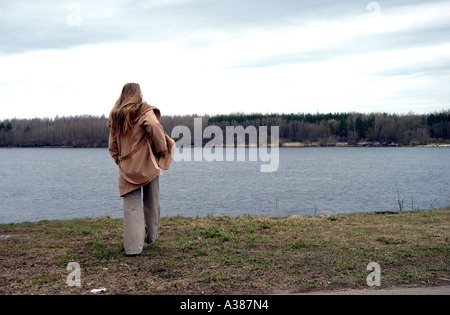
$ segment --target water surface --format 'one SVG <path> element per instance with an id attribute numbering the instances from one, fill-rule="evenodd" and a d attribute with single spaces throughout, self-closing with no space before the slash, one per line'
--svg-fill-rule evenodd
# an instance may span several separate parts
<path id="1" fill-rule="evenodd" d="M 260 173 L 261 161 L 198 162 L 188 161 L 174 162 L 169 170 L 164 172 L 160 179 L 161 209 L 163 216 L 245 215 L 243 214 L 284 216 L 293 214 L 312 215 L 377 211 L 399 211 L 399 200 L 403 210 L 436 208 L 450 205 L 450 147 L 405 147 L 397 148 L 321 147 L 316 148 L 279 148 L 280 159 L 278 171 L 271 173 Z M 2 148 L 0 152 L 0 223 L 92 217 L 105 216 L 122 217 L 122 199 L 118 196 L 117 179 L 117 168 L 106 149 L 17 148 L 10 149 Z"/>

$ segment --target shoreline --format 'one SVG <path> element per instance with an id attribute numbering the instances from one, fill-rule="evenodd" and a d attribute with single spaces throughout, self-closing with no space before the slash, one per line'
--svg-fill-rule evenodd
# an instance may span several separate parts
<path id="1" fill-rule="evenodd" d="M 351 144 L 344 142 L 328 143 L 310 142 L 312 143 L 296 142 L 283 142 L 279 144 L 279 147 L 301 148 L 308 147 L 450 147 L 450 144 L 444 143 L 420 144 L 407 144 L 389 143 L 391 144 L 380 143 L 362 142 L 355 144 Z M 76 148 L 97 149 L 102 149 L 109 148 L 106 146 L 0 146 L 0 149 L 5 149 L 12 148 L 10 149 L 23 148 L 57 148 L 65 149 Z M 231 146 L 223 145 L 224 149 L 232 147 L 233 148 L 250 148 L 271 147 L 271 144 L 262 146 L 254 145 L 239 145 Z M 201 148 L 211 148 L 215 146 L 207 146 L 205 145 Z M 191 148 L 195 148 L 197 147 L 191 144 Z"/>
<path id="2" fill-rule="evenodd" d="M 327 143 L 311 142 L 313 143 L 295 142 L 285 142 L 280 145 L 280 147 L 450 147 L 450 144 L 443 143 L 443 144 L 439 143 L 425 144 L 410 144 L 404 145 L 406 144 L 390 143 L 390 144 L 375 142 L 376 143 L 370 142 L 360 142 L 356 144 L 350 144 L 345 142 Z"/>

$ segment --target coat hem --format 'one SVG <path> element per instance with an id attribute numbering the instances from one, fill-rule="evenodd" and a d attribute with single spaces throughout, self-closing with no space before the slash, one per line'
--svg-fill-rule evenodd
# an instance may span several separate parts
<path id="1" fill-rule="evenodd" d="M 139 189 L 148 184 L 160 176 L 158 175 L 154 177 L 147 181 L 142 184 L 137 185 L 135 184 L 131 184 L 128 182 L 129 185 L 134 185 L 135 187 L 131 189 L 131 188 L 126 190 L 122 192 L 119 191 L 119 196 L 122 197 L 123 197 L 128 194 L 132 192 L 137 189 Z M 126 181 L 123 177 L 121 178 Z"/>

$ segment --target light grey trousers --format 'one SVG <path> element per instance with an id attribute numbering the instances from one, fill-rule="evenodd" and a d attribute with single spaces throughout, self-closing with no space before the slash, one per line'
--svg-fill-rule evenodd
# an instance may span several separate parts
<path id="1" fill-rule="evenodd" d="M 160 224 L 159 184 L 159 179 L 158 177 L 150 183 L 123 196 L 124 208 L 123 231 L 124 229 L 124 246 L 126 255 L 132 255 L 139 254 L 142 252 L 144 244 L 144 238 L 146 238 L 150 244 L 157 240 Z"/>

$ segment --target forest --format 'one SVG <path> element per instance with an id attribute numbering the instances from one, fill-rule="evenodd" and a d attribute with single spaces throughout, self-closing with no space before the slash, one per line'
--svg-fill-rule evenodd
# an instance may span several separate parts
<path id="1" fill-rule="evenodd" d="M 166 132 L 170 135 L 173 128 L 177 126 L 185 126 L 190 129 L 193 143 L 194 129 L 194 118 L 202 118 L 202 129 L 212 125 L 220 127 L 225 132 L 227 126 L 255 126 L 257 130 L 259 126 L 279 126 L 280 145 L 287 145 L 291 143 L 300 143 L 304 145 L 310 145 L 331 146 L 344 143 L 348 145 L 374 145 L 378 146 L 405 145 L 450 144 L 450 110 L 443 110 L 439 112 L 424 114 L 355 113 L 326 113 L 268 114 L 254 113 L 250 114 L 238 113 L 223 115 L 197 115 L 163 116 L 161 122 Z M 0 121 L 0 147 L 107 147 L 108 143 L 109 131 L 107 124 L 107 117 L 99 116 L 84 115 L 64 117 L 24 119 L 6 119 Z M 203 139 L 203 144 L 207 143 L 211 139 Z"/>

